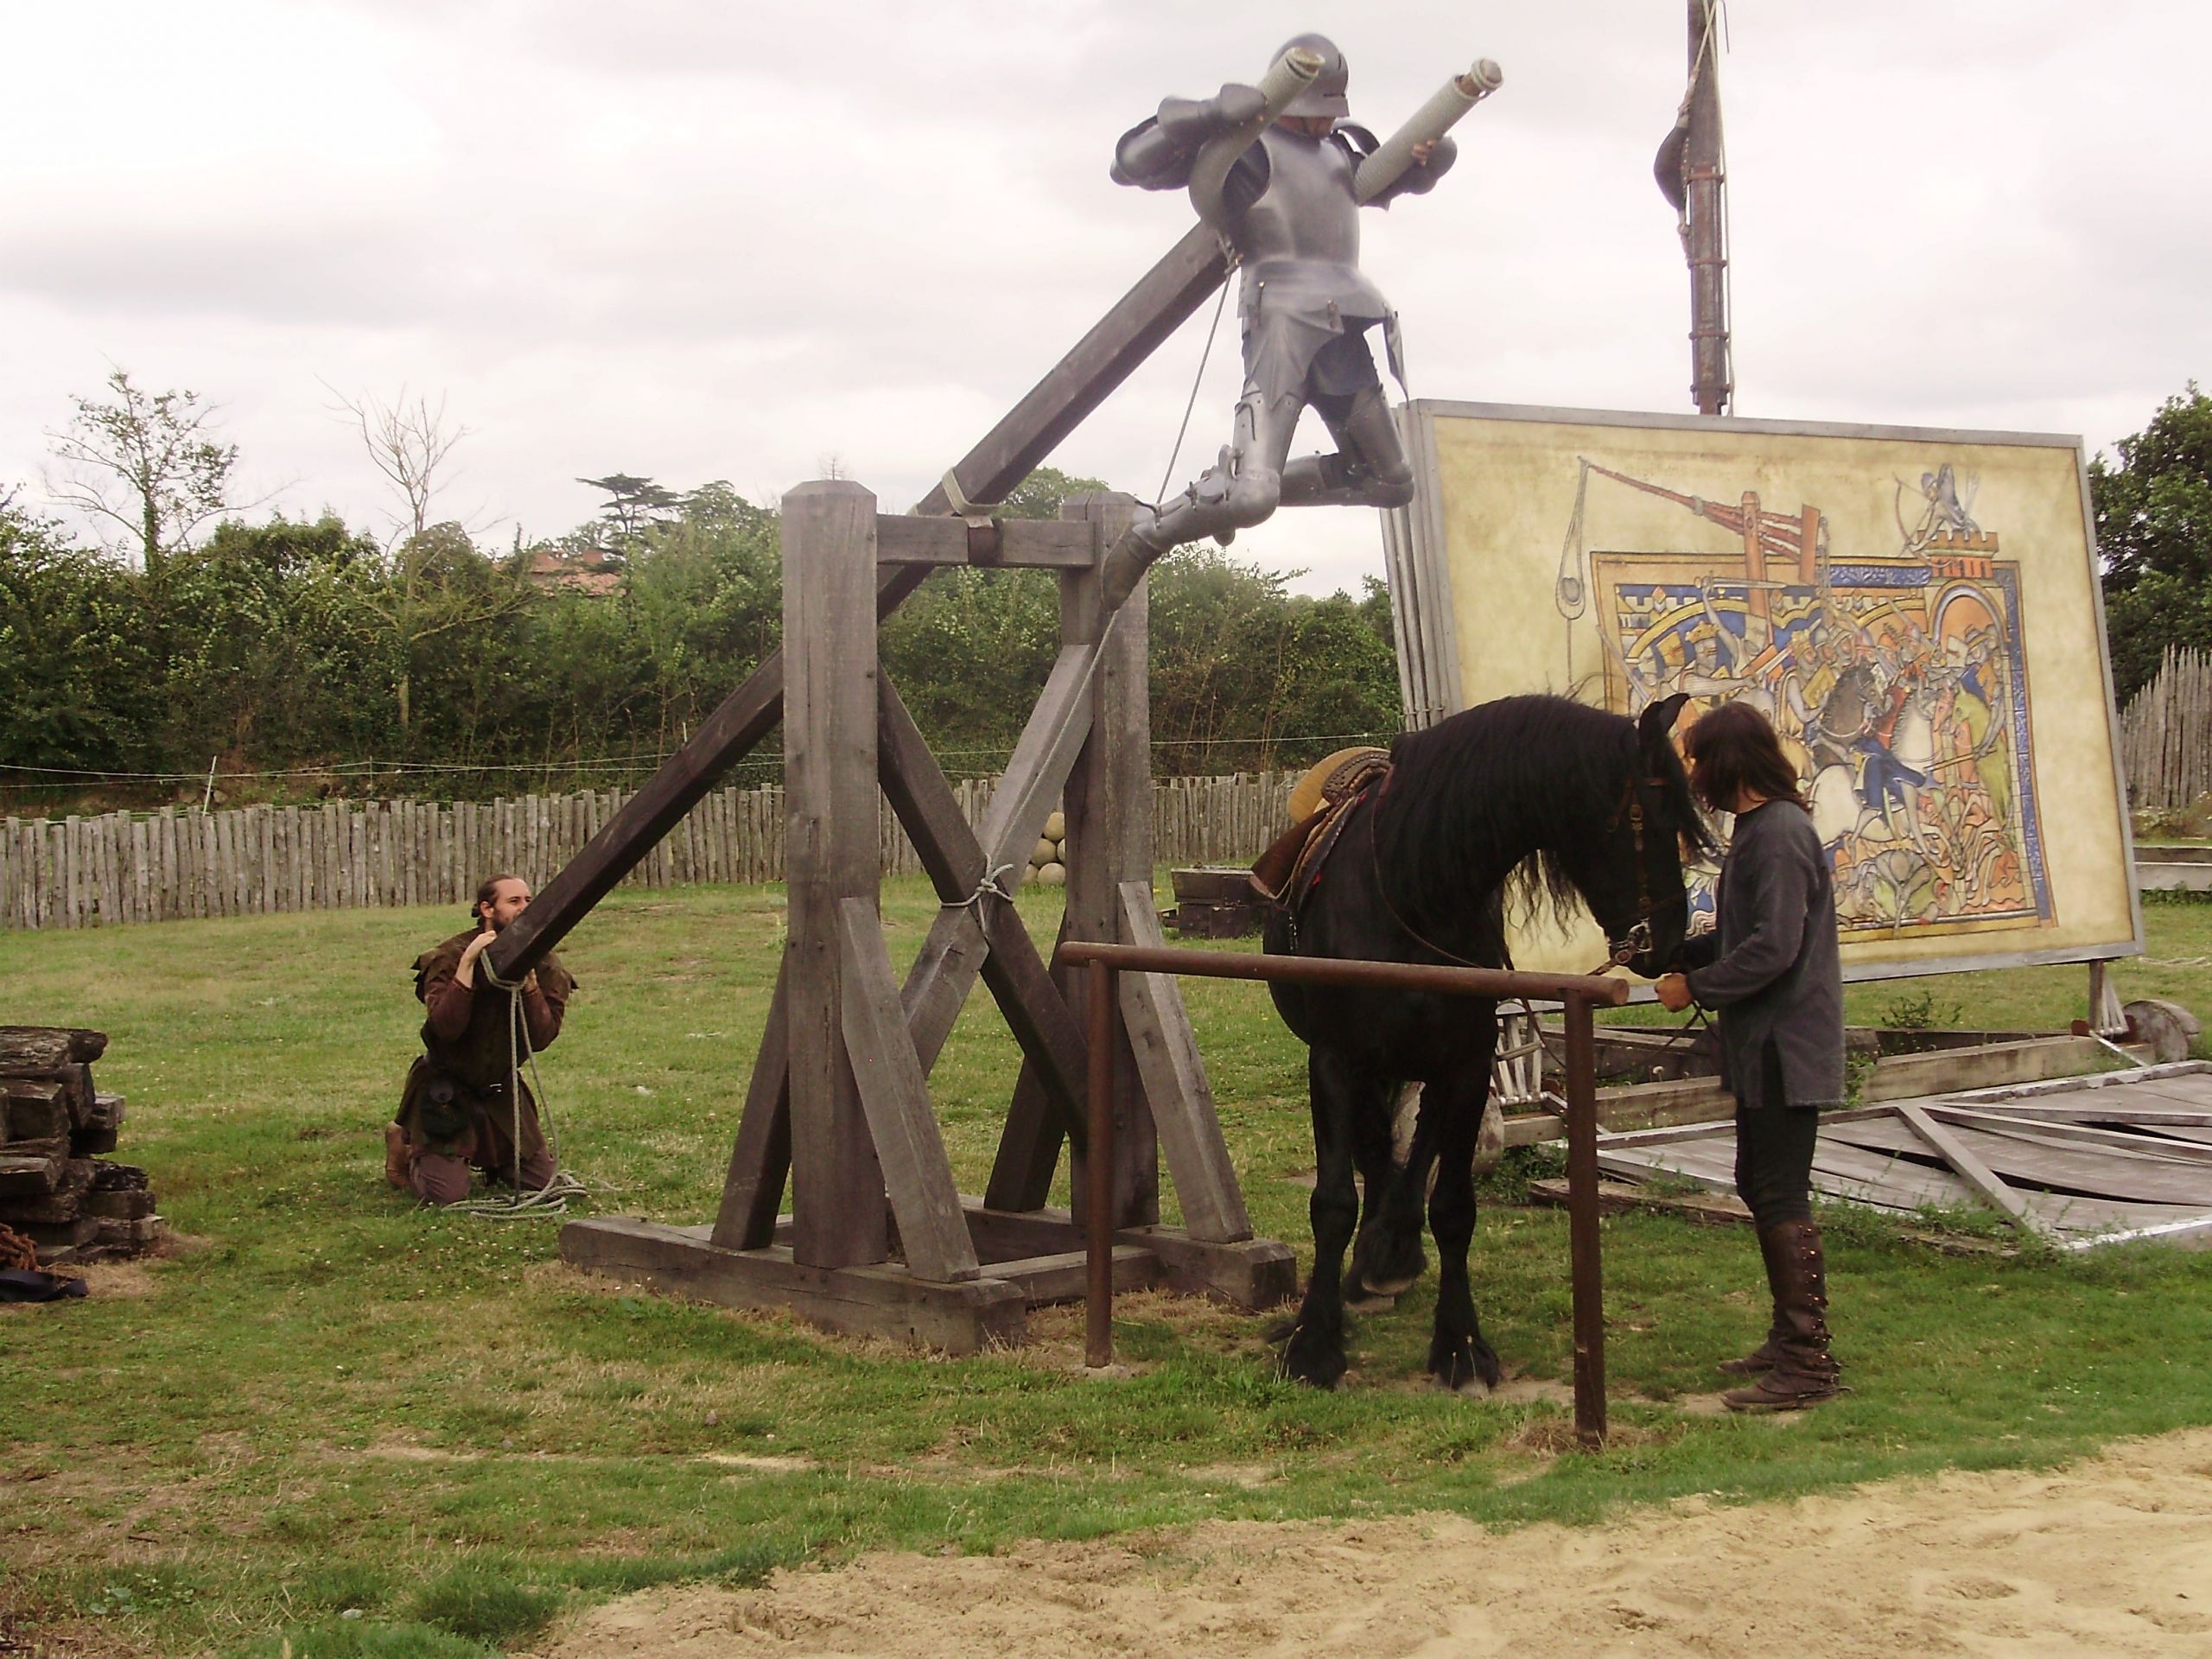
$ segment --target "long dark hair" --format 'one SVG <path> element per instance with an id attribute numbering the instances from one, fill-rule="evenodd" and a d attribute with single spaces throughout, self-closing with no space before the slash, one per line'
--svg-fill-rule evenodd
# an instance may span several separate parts
<path id="1" fill-rule="evenodd" d="M 1802 807 L 1804 804 L 1796 768 L 1783 752 L 1775 728 L 1758 709 L 1745 702 L 1726 702 L 1703 715 L 1689 728 L 1683 743 L 1692 765 L 1691 785 L 1705 804 L 1715 811 L 1732 811 L 1740 795 L 1746 791 L 1766 798 L 1786 800 Z"/>

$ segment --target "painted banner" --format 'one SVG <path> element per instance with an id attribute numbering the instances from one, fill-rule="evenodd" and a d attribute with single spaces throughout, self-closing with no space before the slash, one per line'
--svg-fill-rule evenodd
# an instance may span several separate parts
<path id="1" fill-rule="evenodd" d="M 1846 974 L 1853 978 L 2124 955 L 2142 948 L 2081 447 L 2074 437 L 1832 426 L 1421 402 L 1407 410 L 1418 482 L 1415 504 L 1387 527 L 1411 719 L 1530 690 L 1560 691 L 1630 715 L 1675 691 L 1690 694 L 1678 731 L 1725 701 L 1757 705 L 1780 732 L 1834 862 Z M 1533 924 L 1516 942 L 1516 960 L 1530 968 L 1586 968 L 1597 935 L 1587 921 L 1570 938 Z M 1692 906 L 1710 915 L 1713 869 L 1693 877 Z"/>

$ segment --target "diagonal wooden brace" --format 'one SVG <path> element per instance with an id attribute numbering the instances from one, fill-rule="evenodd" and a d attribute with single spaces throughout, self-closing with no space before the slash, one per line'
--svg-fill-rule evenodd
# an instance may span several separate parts
<path id="1" fill-rule="evenodd" d="M 922 1066 L 931 1070 L 978 970 L 989 988 L 1028 1060 L 1040 1069 L 1054 1106 L 1080 1137 L 1080 1098 L 1087 1063 L 1083 1033 L 1013 907 L 982 888 L 989 872 L 1015 860 L 1039 835 L 1052 795 L 1047 791 L 1032 828 L 1027 810 L 1010 815 L 1001 841 L 988 848 L 966 822 L 957 798 L 893 684 L 886 677 L 879 680 L 879 760 L 882 785 L 944 906 L 906 982 L 902 998 Z M 1048 777 L 1058 764 L 1046 747 L 1043 772 Z M 1064 747 L 1079 747 L 1080 734 Z"/>
<path id="2" fill-rule="evenodd" d="M 1200 225 L 1189 231 L 950 471 L 964 494 L 978 502 L 997 502 L 1022 480 L 1220 286 L 1230 267 L 1217 236 Z M 503 932 L 486 957 L 500 977 L 514 981 L 537 964 L 779 721 L 782 710 L 784 663 L 780 651 L 770 656 L 607 824 L 537 895 L 530 910 Z M 926 578 L 930 566 L 908 564 L 883 569 L 878 586 L 878 616 L 888 615 Z M 944 514 L 954 505 L 942 484 L 916 505 L 917 514 Z"/>

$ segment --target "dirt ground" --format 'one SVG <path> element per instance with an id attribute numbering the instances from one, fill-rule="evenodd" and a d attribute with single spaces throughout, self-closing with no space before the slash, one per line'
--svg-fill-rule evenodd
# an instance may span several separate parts
<path id="1" fill-rule="evenodd" d="M 1443 1515 L 1332 1524 L 1216 1523 L 1102 1543 L 1026 1545 L 992 1558 L 876 1554 L 836 1570 L 785 1573 L 754 1592 L 690 1587 L 645 1593 L 579 1615 L 553 1632 L 542 1659 L 719 1659 L 790 1654 L 972 1659 L 1013 1656 L 1356 1656 L 1357 1659 L 1464 1659 L 1549 1655 L 1843 1659 L 1843 1656 L 2202 1656 L 2212 1654 L 2212 1429 L 2125 1444 L 2106 1456 L 2051 1474 L 1949 1474 L 1781 1504 L 1724 1507 L 1694 1498 L 1586 1531 L 1544 1525 L 1499 1535 Z"/>

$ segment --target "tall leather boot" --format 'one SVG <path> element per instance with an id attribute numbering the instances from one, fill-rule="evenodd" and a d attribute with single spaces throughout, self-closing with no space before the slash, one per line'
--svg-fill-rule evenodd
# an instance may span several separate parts
<path id="1" fill-rule="evenodd" d="M 1751 1385 L 1724 1394 L 1724 1403 L 1732 1410 L 1757 1412 L 1797 1409 L 1828 1400 L 1840 1393 L 1839 1368 L 1829 1350 L 1824 1260 L 1818 1225 L 1810 1220 L 1786 1223 L 1770 1230 L 1779 1246 L 1769 1268 L 1776 1275 L 1776 1310 L 1779 1339 L 1774 1364 Z"/>
<path id="2" fill-rule="evenodd" d="M 1786 1281 L 1785 1262 L 1792 1245 L 1789 1224 L 1759 1231 L 1758 1238 L 1772 1308 L 1769 1332 L 1761 1344 L 1744 1357 L 1720 1362 L 1715 1369 L 1725 1376 L 1751 1377 L 1764 1374 L 1777 1364 L 1786 1333 L 1782 1308 L 1783 1287 Z"/>

